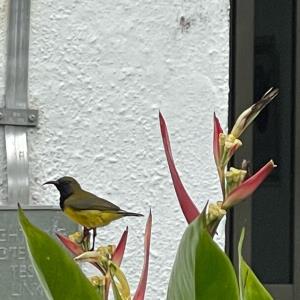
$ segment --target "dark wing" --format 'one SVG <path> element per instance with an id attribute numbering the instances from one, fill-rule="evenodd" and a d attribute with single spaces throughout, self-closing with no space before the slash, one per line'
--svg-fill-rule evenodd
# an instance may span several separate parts
<path id="1" fill-rule="evenodd" d="M 121 209 L 117 206 L 114 204 L 91 193 L 83 191 L 79 192 L 81 193 L 76 193 L 76 195 L 72 195 L 66 199 L 64 204 L 66 207 L 70 207 L 74 209 L 75 210 L 90 210 L 111 211 L 120 211 Z"/>

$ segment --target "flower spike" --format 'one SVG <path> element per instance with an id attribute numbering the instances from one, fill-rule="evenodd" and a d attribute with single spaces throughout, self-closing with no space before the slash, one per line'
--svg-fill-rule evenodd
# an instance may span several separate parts
<path id="1" fill-rule="evenodd" d="M 188 223 L 190 223 L 196 218 L 200 215 L 200 213 L 188 194 L 183 185 L 180 178 L 178 173 L 173 159 L 167 127 L 164 119 L 162 114 L 159 112 L 160 125 L 161 133 L 165 152 L 174 187 L 182 210 L 185 217 Z"/>
<path id="2" fill-rule="evenodd" d="M 238 203 L 242 200 L 246 198 L 254 192 L 266 178 L 276 166 L 273 161 L 274 160 L 270 160 L 266 165 L 262 167 L 259 171 L 249 178 L 236 188 L 232 190 L 223 203 L 222 207 L 223 209 L 227 209 Z"/>

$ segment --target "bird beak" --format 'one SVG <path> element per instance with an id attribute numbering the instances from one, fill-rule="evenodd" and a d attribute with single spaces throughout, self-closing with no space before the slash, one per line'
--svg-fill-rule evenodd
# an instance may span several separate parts
<path id="1" fill-rule="evenodd" d="M 58 181 L 48 181 L 44 183 L 43 184 L 43 185 L 52 184 L 56 186 L 58 185 Z"/>

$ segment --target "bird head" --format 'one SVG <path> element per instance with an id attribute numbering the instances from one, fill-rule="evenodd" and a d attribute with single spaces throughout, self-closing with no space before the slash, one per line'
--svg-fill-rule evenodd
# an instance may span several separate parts
<path id="1" fill-rule="evenodd" d="M 77 191 L 81 189 L 80 185 L 79 184 L 74 178 L 65 176 L 55 181 L 48 181 L 43 184 L 43 185 L 52 184 L 57 188 L 60 193 L 62 199 L 65 199 Z"/>

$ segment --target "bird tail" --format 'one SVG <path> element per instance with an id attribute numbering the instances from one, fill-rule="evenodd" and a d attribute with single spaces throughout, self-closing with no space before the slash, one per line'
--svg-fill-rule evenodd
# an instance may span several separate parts
<path id="1" fill-rule="evenodd" d="M 130 212 L 124 211 L 120 211 L 120 213 L 124 216 L 135 216 L 140 217 L 145 216 L 143 214 Z"/>

